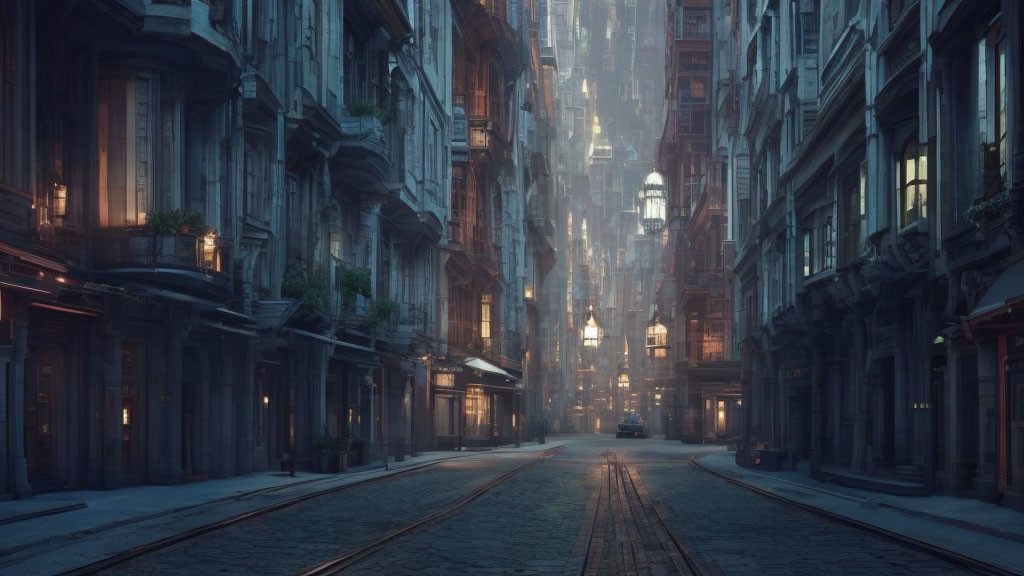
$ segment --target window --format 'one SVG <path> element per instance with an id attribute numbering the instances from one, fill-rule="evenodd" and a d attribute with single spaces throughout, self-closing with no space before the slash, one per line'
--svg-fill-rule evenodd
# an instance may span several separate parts
<path id="1" fill-rule="evenodd" d="M 899 192 L 900 212 L 901 216 L 900 223 L 902 228 L 915 222 L 920 218 L 927 218 L 927 157 L 924 150 L 919 150 L 917 141 L 913 139 L 903 149 L 897 168 Z"/>
<path id="2" fill-rule="evenodd" d="M 1006 151 L 1007 137 L 1007 109 L 1006 86 L 1006 64 L 1005 41 L 1001 40 L 995 45 L 995 80 L 996 84 L 995 91 L 996 95 L 995 102 L 997 107 L 996 114 L 996 142 L 999 152 L 1000 177 L 1005 180 L 1007 176 Z"/>
<path id="3" fill-rule="evenodd" d="M 681 104 L 696 103 L 706 103 L 705 79 L 697 77 L 680 78 L 679 95 L 679 100 Z"/>
<path id="4" fill-rule="evenodd" d="M 491 310 L 492 298 L 490 294 L 484 294 L 481 298 L 481 337 L 488 341 L 491 337 Z"/>
<path id="5" fill-rule="evenodd" d="M 819 41 L 819 18 L 817 2 L 810 2 L 811 10 L 806 10 L 802 9 L 800 15 L 800 54 L 809 55 L 817 54 Z"/>
<path id="6" fill-rule="evenodd" d="M 685 134 L 696 134 L 698 135 L 707 133 L 707 112 L 703 109 L 683 109 L 679 111 L 679 125 L 680 133 Z"/>
<path id="7" fill-rule="evenodd" d="M 700 10 L 683 8 L 681 17 L 682 25 L 682 38 L 691 39 L 705 39 L 710 37 L 710 20 L 708 10 Z"/>
<path id="8" fill-rule="evenodd" d="M 172 77 L 150 70 L 122 70 L 100 78 L 98 108 L 99 182 L 99 220 L 102 227 L 142 226 L 146 223 L 147 214 L 163 205 L 167 208 L 175 207 L 178 187 L 180 86 Z"/>
<path id="9" fill-rule="evenodd" d="M 465 433 L 466 437 L 476 439 L 484 439 L 489 438 L 491 430 L 489 417 L 490 405 L 489 396 L 484 393 L 482 388 L 478 386 L 469 386 L 465 398 L 465 416 L 466 428 Z"/>
<path id="10" fill-rule="evenodd" d="M 27 175 L 24 169 L 26 150 L 24 139 L 27 133 L 26 107 L 18 92 L 23 89 L 24 69 L 27 58 L 24 52 L 25 36 L 17 30 L 24 29 L 23 17 L 19 17 L 17 3 L 0 3 L 0 30 L 4 31 L 0 36 L 0 124 L 3 128 L 0 132 L 0 181 L 18 188 L 24 188 L 27 184 Z"/>
<path id="11" fill-rule="evenodd" d="M 806 222 L 803 231 L 803 277 L 813 276 L 823 271 L 835 268 L 836 260 L 836 243 L 835 239 L 836 233 L 831 209 L 827 209 L 818 212 Z"/>
<path id="12" fill-rule="evenodd" d="M 864 215 L 864 209 L 866 178 L 866 164 L 860 164 L 859 174 L 855 173 L 850 175 L 843 183 L 843 188 L 845 201 L 841 207 L 843 211 L 841 215 L 843 219 L 842 234 L 843 264 L 847 264 L 859 257 L 861 221 Z"/>
<path id="13" fill-rule="evenodd" d="M 345 45 L 344 68 L 345 80 L 344 99 L 347 105 L 360 101 L 366 101 L 371 98 L 372 82 L 371 75 L 372 69 L 369 63 L 369 55 L 367 50 L 368 40 L 355 26 L 349 25 L 352 19 L 346 15 L 345 21 L 346 25 L 344 31 Z"/>

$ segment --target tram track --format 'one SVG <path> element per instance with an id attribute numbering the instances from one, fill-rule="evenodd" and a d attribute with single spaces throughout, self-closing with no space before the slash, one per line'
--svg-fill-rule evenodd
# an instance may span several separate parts
<path id="1" fill-rule="evenodd" d="M 396 471 L 387 475 L 368 478 L 299 495 L 237 514 L 144 544 L 139 545 L 80 567 L 60 573 L 64 576 L 89 576 L 117 567 L 132 560 L 167 549 L 181 543 L 255 518 L 286 509 L 311 500 L 354 489 L 384 482 L 392 481 L 422 473 L 454 459 L 465 458 L 469 454 L 440 459 L 420 465 Z M 243 502 L 270 493 L 331 480 L 331 476 L 297 482 L 286 485 L 263 488 L 249 491 L 216 501 L 218 502 L 228 501 Z M 186 511 L 197 507 L 192 506 L 175 512 Z"/>
<path id="2" fill-rule="evenodd" d="M 338 574 L 370 557 L 398 538 L 422 528 L 445 520 L 470 503 L 477 500 L 512 477 L 550 458 L 563 448 L 561 446 L 545 450 L 540 456 L 532 458 L 530 462 L 501 474 L 487 482 L 459 501 L 403 526 L 393 530 L 369 543 L 311 567 L 299 574 L 299 576 L 325 576 Z"/>
<path id="3" fill-rule="evenodd" d="M 668 573 L 698 576 L 709 576 L 717 572 L 706 566 L 677 538 L 652 500 L 637 471 L 620 461 L 618 454 L 607 452 L 597 504 L 587 539 L 579 572 L 580 576 L 597 576 L 601 574 L 628 574 L 643 575 Z"/>

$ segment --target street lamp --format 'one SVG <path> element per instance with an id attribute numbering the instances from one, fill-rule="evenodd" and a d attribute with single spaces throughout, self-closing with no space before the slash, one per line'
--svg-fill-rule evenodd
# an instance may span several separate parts
<path id="1" fill-rule="evenodd" d="M 648 357 L 659 358 L 665 358 L 667 355 L 667 329 L 661 322 L 660 314 L 656 312 L 652 321 L 646 330 L 646 348 Z"/>
<path id="2" fill-rule="evenodd" d="M 651 173 L 645 178 L 643 186 L 639 193 L 638 199 L 643 229 L 647 235 L 655 235 L 665 228 L 666 221 L 666 200 L 664 178 L 656 171 Z"/>
<path id="3" fill-rule="evenodd" d="M 583 343 L 585 347 L 597 347 L 600 342 L 602 329 L 597 323 L 594 314 L 592 305 L 590 305 L 587 319 L 583 329 Z"/>

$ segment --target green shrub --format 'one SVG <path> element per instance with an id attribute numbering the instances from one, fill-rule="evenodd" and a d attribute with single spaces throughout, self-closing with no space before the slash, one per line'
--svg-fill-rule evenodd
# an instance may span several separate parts
<path id="1" fill-rule="evenodd" d="M 207 234 L 210 230 L 205 223 L 205 217 L 203 213 L 189 210 L 174 210 L 172 211 L 161 211 L 153 212 L 148 215 L 146 225 L 149 230 L 156 234 L 188 234 L 199 236 Z"/>
<path id="2" fill-rule="evenodd" d="M 385 324 L 398 307 L 397 303 L 387 298 L 380 298 L 375 300 L 374 299 L 371 317 L 374 322 L 381 325 Z"/>
<path id="3" fill-rule="evenodd" d="M 338 287 L 345 296 L 350 297 L 354 295 L 360 295 L 366 298 L 372 298 L 371 283 L 371 272 L 369 268 L 348 268 L 343 265 L 339 269 L 339 283 Z"/>
<path id="4" fill-rule="evenodd" d="M 287 263 L 282 279 L 282 296 L 290 298 L 297 298 L 316 309 L 324 312 L 327 308 L 327 294 L 328 290 L 327 279 L 317 267 L 311 271 L 304 260 L 297 258 Z"/>
<path id="5" fill-rule="evenodd" d="M 390 120 L 390 116 L 386 110 L 380 108 L 372 102 L 366 101 L 354 101 L 348 105 L 348 111 L 351 116 L 358 117 L 374 116 L 383 124 L 387 124 Z"/>

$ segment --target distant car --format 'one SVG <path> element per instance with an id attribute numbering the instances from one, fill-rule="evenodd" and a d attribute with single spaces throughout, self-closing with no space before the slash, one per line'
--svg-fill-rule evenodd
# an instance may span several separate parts
<path id="1" fill-rule="evenodd" d="M 618 429 L 616 435 L 617 438 L 631 437 L 632 438 L 647 438 L 647 432 L 645 423 L 639 414 L 632 413 L 626 415 L 618 425 Z"/>

